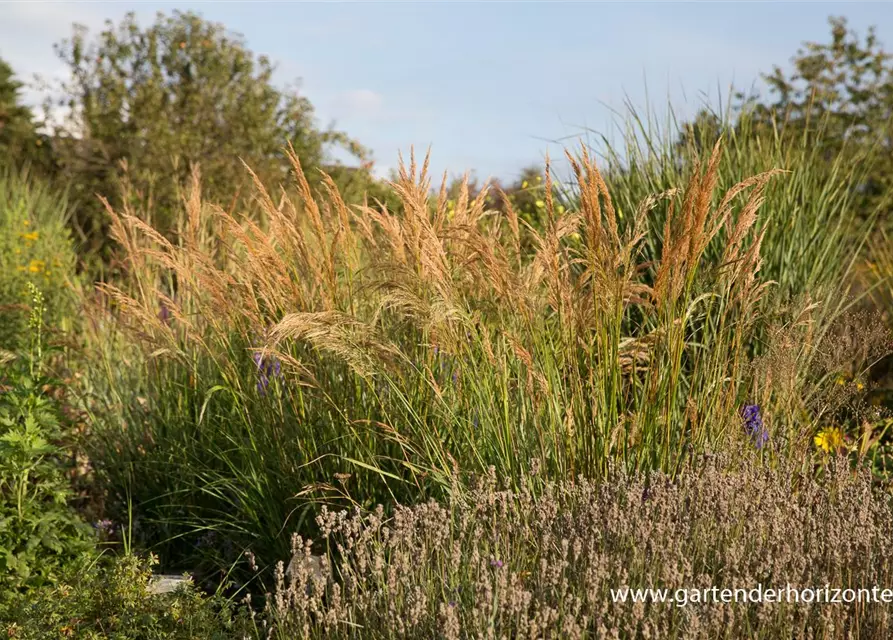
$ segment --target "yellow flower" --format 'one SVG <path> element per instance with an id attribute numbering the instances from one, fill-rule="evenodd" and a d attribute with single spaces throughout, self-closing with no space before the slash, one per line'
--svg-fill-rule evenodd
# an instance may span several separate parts
<path id="1" fill-rule="evenodd" d="M 528 181 L 524 180 L 521 185 L 524 189 L 528 188 Z"/>
<path id="2" fill-rule="evenodd" d="M 33 259 L 30 263 L 28 267 L 28 271 L 32 273 L 39 273 L 44 270 L 45 266 L 45 261 L 41 260 Z"/>
<path id="3" fill-rule="evenodd" d="M 24 220 L 23 221 L 23 225 L 27 227 L 28 226 L 30 225 L 30 220 L 26 219 Z"/>
<path id="4" fill-rule="evenodd" d="M 839 385 L 844 385 L 846 381 L 844 378 L 844 377 L 841 376 L 837 378 L 836 383 Z"/>
<path id="5" fill-rule="evenodd" d="M 857 381 L 856 384 L 856 389 L 860 391 L 862 391 L 864 388 L 864 384 L 861 382 Z"/>
<path id="6" fill-rule="evenodd" d="M 26 240 L 27 241 L 33 241 L 37 240 L 39 236 L 39 232 L 36 231 L 28 233 L 22 234 L 22 238 Z"/>
<path id="7" fill-rule="evenodd" d="M 829 427 L 820 431 L 814 438 L 814 442 L 817 448 L 821 449 L 827 453 L 838 450 L 844 446 L 844 435 L 841 429 L 837 427 Z"/>
<path id="8" fill-rule="evenodd" d="M 538 200 L 534 203 L 537 208 L 542 208 L 546 206 L 542 200 Z"/>

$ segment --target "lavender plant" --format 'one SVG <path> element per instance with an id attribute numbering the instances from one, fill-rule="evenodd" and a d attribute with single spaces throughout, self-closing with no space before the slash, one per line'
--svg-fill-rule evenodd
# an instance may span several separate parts
<path id="1" fill-rule="evenodd" d="M 268 638 L 401 638 L 532 637 L 543 638 L 769 638 L 788 637 L 875 638 L 889 635 L 893 619 L 880 597 L 870 602 L 834 602 L 833 594 L 849 588 L 889 592 L 893 557 L 893 509 L 888 492 L 873 486 L 869 473 L 852 474 L 844 458 L 838 458 L 821 481 L 787 463 L 770 469 L 754 453 L 743 457 L 715 456 L 700 465 L 688 465 L 673 479 L 662 473 L 631 474 L 615 469 L 606 483 L 583 480 L 557 483 L 529 478 L 531 484 L 515 491 L 499 486 L 494 473 L 480 477 L 470 492 L 452 496 L 447 502 L 397 508 L 390 516 L 380 509 L 367 513 L 323 510 L 318 519 L 325 555 L 323 576 L 303 567 L 287 577 L 280 564 L 276 586 L 263 612 Z M 784 590 L 789 587 L 829 593 L 827 603 L 793 601 L 713 601 L 690 595 L 695 590 Z M 629 590 L 649 588 L 666 591 L 667 601 L 635 601 Z M 310 557 L 310 541 L 295 537 L 295 553 Z"/>

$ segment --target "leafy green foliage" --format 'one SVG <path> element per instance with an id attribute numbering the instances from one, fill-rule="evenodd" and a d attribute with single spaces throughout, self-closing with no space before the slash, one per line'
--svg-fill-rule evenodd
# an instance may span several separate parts
<path id="1" fill-rule="evenodd" d="M 45 170 L 51 167 L 51 148 L 45 135 L 40 134 L 34 121 L 32 111 L 21 103 L 20 90 L 24 85 L 14 77 L 13 71 L 8 63 L 0 59 L 0 165 L 7 164 L 19 169 L 26 165 Z"/>
<path id="2" fill-rule="evenodd" d="M 832 136 L 826 136 L 825 142 L 839 144 L 846 136 L 856 136 L 866 141 L 890 117 L 893 83 L 890 66 L 891 56 L 884 51 L 877 38 L 875 27 L 870 27 L 863 43 L 858 35 L 847 29 L 847 20 L 842 17 L 830 17 L 831 41 L 827 43 L 806 42 L 792 60 L 794 71 L 789 77 L 777 65 L 771 73 L 763 76 L 775 98 L 774 102 L 763 105 L 758 112 L 802 127 L 826 114 L 830 115 L 834 123 Z"/>
<path id="3" fill-rule="evenodd" d="M 116 26 L 109 22 L 92 43 L 88 41 L 86 28 L 76 27 L 72 38 L 57 45 L 58 54 L 71 71 L 71 81 L 63 88 L 72 117 L 58 133 L 55 143 L 64 178 L 71 179 L 78 206 L 75 222 L 90 249 L 107 249 L 106 217 L 94 194 L 100 194 L 119 206 L 124 177 L 133 197 L 143 203 L 154 224 L 168 234 L 175 229 L 174 215 L 180 204 L 178 187 L 190 175 L 190 165 L 200 163 L 207 198 L 227 209 L 244 210 L 251 202 L 251 178 L 239 160 L 248 163 L 263 180 L 275 185 L 285 180 L 288 166 L 281 149 L 291 144 L 306 168 L 320 166 L 330 145 L 340 145 L 362 160 L 368 152 L 341 132 L 316 129 L 311 102 L 296 93 L 278 89 L 271 83 L 275 67 L 265 56 L 256 57 L 245 46 L 241 36 L 227 32 L 221 24 L 206 22 L 195 14 L 176 12 L 169 16 L 159 13 L 153 25 L 142 28 L 131 12 Z"/>
<path id="4" fill-rule="evenodd" d="M 51 381 L 43 376 L 43 299 L 38 290 L 31 284 L 33 306 L 29 326 L 32 336 L 30 357 L 7 366 L 3 378 L 4 389 L 0 399 L 0 593 L 9 595 L 20 589 L 37 587 L 54 582 L 61 567 L 92 547 L 90 529 L 68 505 L 71 489 L 63 472 L 62 449 L 55 443 L 62 438 L 59 413 L 53 402 L 42 390 Z"/>
<path id="5" fill-rule="evenodd" d="M 170 594 L 155 594 L 150 588 L 153 567 L 158 561 L 152 556 L 143 559 L 132 554 L 116 558 L 86 558 L 80 563 L 72 566 L 57 584 L 38 589 L 17 599 L 2 616 L 6 626 L 0 628 L 8 637 L 23 640 L 42 640 L 46 638 L 67 638 L 133 640 L 161 639 L 172 640 L 200 639 L 205 640 L 242 637 L 232 632 L 231 609 L 223 598 L 207 598 L 193 587 L 185 586 Z"/>

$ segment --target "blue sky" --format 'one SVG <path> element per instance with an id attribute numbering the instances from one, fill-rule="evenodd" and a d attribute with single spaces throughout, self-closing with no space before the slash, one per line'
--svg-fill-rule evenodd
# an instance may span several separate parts
<path id="1" fill-rule="evenodd" d="M 776 64 L 786 67 L 804 39 L 823 42 L 829 39 L 828 15 L 844 15 L 861 35 L 873 23 L 882 42 L 893 46 L 893 4 L 877 2 L 458 2 L 163 2 L 0 2 L 0 53 L 26 81 L 36 73 L 55 78 L 63 72 L 51 45 L 70 34 L 73 21 L 98 31 L 106 19 L 118 20 L 128 11 L 136 11 L 143 25 L 150 23 L 157 11 L 192 10 L 241 34 L 254 52 L 266 54 L 279 65 L 277 81 L 284 85 L 301 79 L 300 90 L 314 103 L 321 125 L 333 122 L 373 150 L 378 174 L 384 174 L 397 163 L 397 152 L 432 147 L 432 169 L 456 175 L 471 169 L 480 177 L 514 178 L 524 166 L 541 162 L 547 149 L 553 157 L 560 154 L 562 144 L 553 141 L 581 134 L 584 126 L 609 134 L 617 120 L 610 108 L 622 111 L 625 95 L 639 108 L 646 107 L 646 83 L 650 105 L 661 113 L 669 101 L 680 115 L 692 114 L 706 98 L 715 104 L 718 92 L 727 93 L 730 84 L 747 89 Z M 36 101 L 38 93 L 28 91 L 27 100 Z"/>

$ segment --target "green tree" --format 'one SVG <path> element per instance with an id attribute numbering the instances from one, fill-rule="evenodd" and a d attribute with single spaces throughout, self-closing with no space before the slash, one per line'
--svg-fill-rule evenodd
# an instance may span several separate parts
<path id="1" fill-rule="evenodd" d="M 762 75 L 775 101 L 757 105 L 758 113 L 804 127 L 810 122 L 817 122 L 825 114 L 831 115 L 834 135 L 839 139 L 847 137 L 870 138 L 880 125 L 886 126 L 890 118 L 893 100 L 893 70 L 890 66 L 891 56 L 884 51 L 877 38 L 875 27 L 871 27 L 862 42 L 857 33 L 847 29 L 847 20 L 842 17 L 830 17 L 831 41 L 827 43 L 806 42 L 792 60 L 793 71 L 789 76 L 777 65 L 771 74 Z"/>
<path id="2" fill-rule="evenodd" d="M 37 169 L 49 169 L 51 165 L 50 147 L 45 136 L 40 134 L 31 110 L 21 103 L 20 91 L 24 85 L 16 79 L 12 67 L 5 61 L 0 58 L 0 162 L 10 166 L 16 170 L 28 165 Z"/>
<path id="3" fill-rule="evenodd" d="M 72 182 L 73 195 L 80 200 L 75 222 L 89 249 L 107 251 L 106 217 L 94 194 L 101 194 L 118 205 L 124 172 L 135 196 L 162 230 L 171 233 L 180 204 L 177 187 L 188 177 L 192 163 L 200 163 L 205 197 L 227 208 L 249 206 L 253 195 L 250 176 L 238 159 L 244 160 L 272 189 L 285 180 L 289 168 L 282 149 L 291 143 L 311 180 L 319 180 L 318 168 L 325 160 L 329 145 L 340 145 L 363 161 L 368 152 L 340 131 L 317 129 L 310 100 L 294 92 L 277 88 L 272 82 L 275 66 L 264 56 L 255 57 L 246 47 L 241 36 L 228 32 L 222 24 L 207 22 L 196 14 L 175 12 L 170 17 L 159 12 L 153 25 L 142 29 L 130 13 L 116 26 L 108 21 L 104 30 L 90 43 L 85 28 L 75 25 L 73 37 L 57 45 L 57 52 L 72 72 L 64 90 L 71 117 L 57 133 L 56 143 L 63 172 Z"/>
<path id="4" fill-rule="evenodd" d="M 847 28 L 847 20 L 842 17 L 829 17 L 830 42 L 805 42 L 791 61 L 791 71 L 787 72 L 778 66 L 761 77 L 768 87 L 768 95 L 737 93 L 732 112 L 718 115 L 705 109 L 681 130 L 676 150 L 690 145 L 700 151 L 713 144 L 725 126 L 734 126 L 737 135 L 778 136 L 792 144 L 815 145 L 828 161 L 829 168 L 841 153 L 864 158 L 866 150 L 873 147 L 873 167 L 866 182 L 854 186 L 860 191 L 860 207 L 867 213 L 880 204 L 893 185 L 893 141 L 890 134 L 893 121 L 893 56 L 886 52 L 879 41 L 874 27 L 869 28 L 864 38 Z"/>

